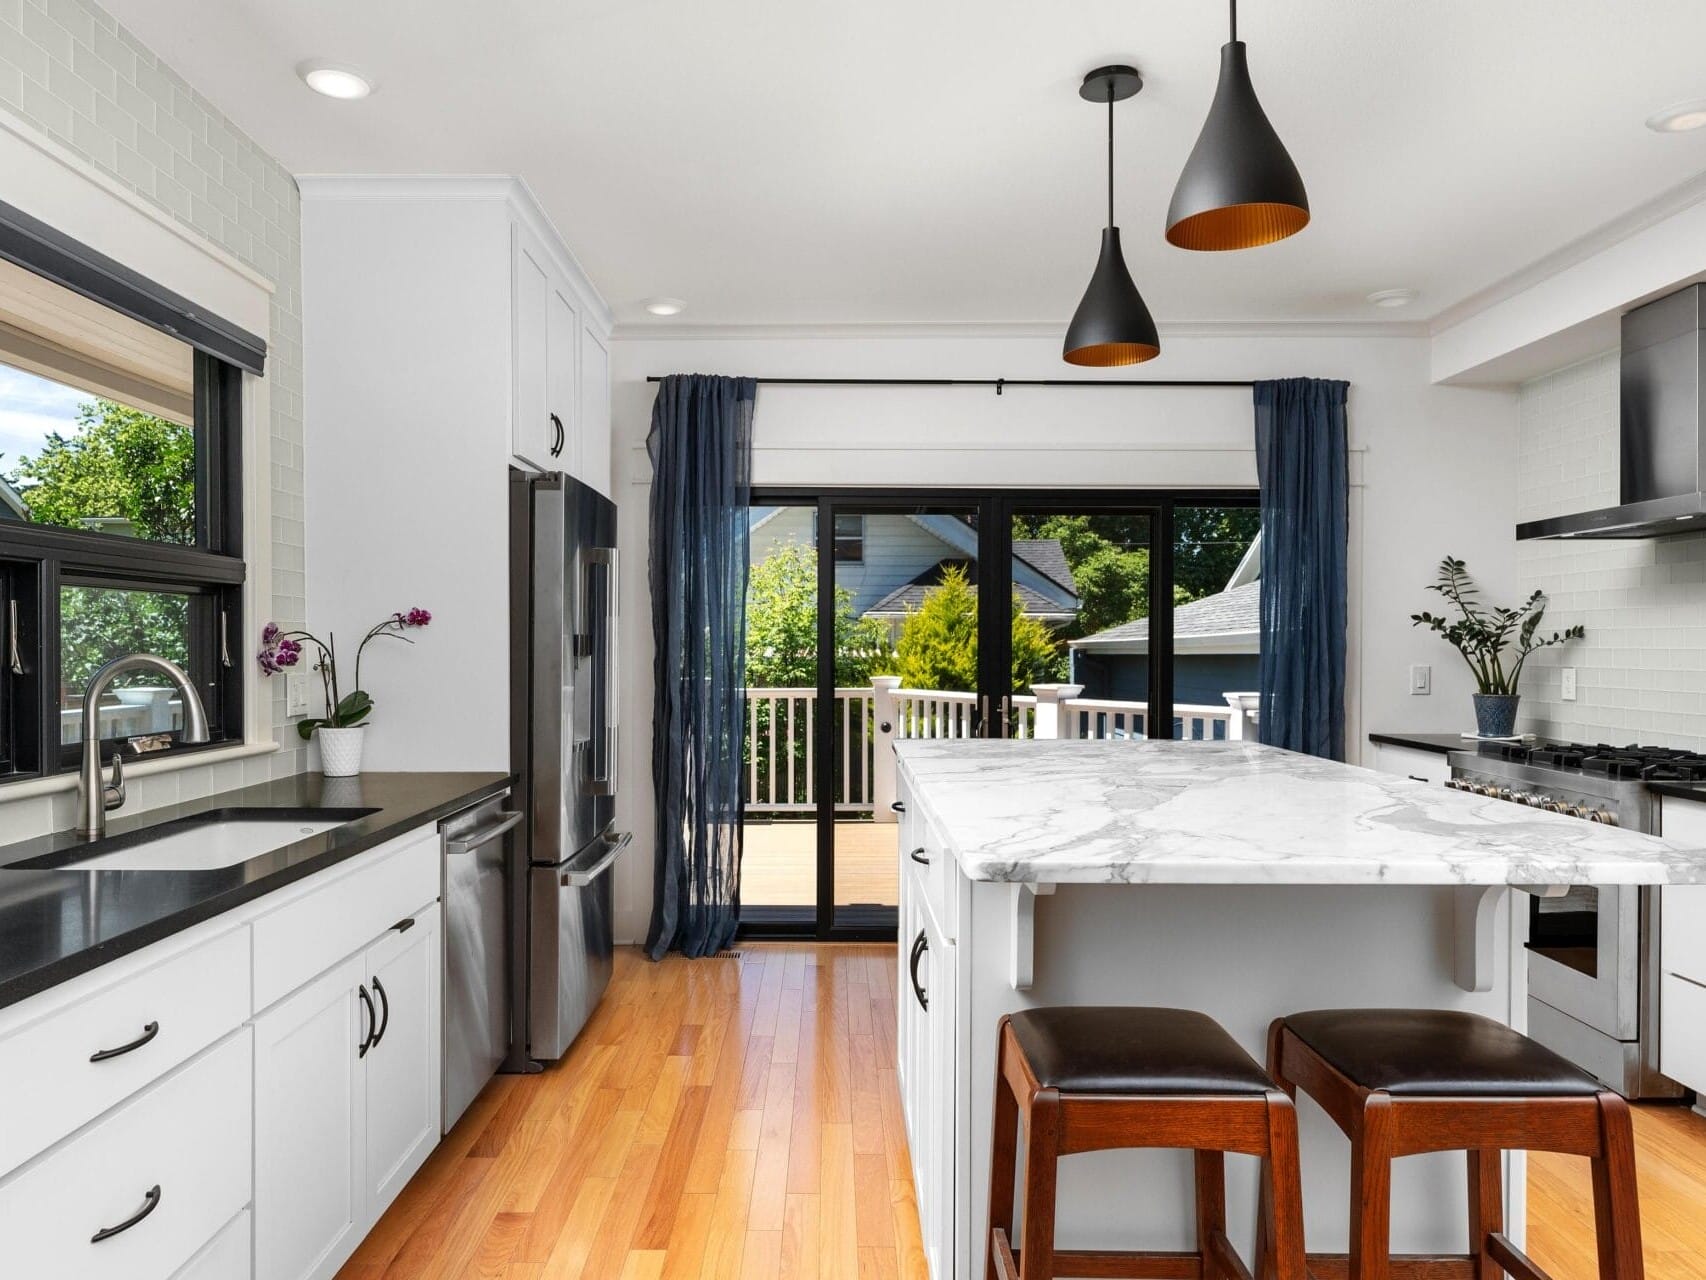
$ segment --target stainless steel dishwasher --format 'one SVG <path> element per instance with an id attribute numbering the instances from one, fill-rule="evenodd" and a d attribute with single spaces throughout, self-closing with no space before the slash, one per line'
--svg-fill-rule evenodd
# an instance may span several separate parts
<path id="1" fill-rule="evenodd" d="M 507 791 L 441 822 L 444 967 L 442 1034 L 443 1093 L 442 1128 L 447 1133 L 504 1060 L 512 1040 L 508 903 L 510 833 L 524 816 L 508 809 Z"/>

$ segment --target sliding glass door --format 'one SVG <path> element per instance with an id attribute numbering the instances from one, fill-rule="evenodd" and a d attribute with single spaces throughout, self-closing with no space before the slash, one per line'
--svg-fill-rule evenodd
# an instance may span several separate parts
<path id="1" fill-rule="evenodd" d="M 1028 738 L 1239 737 L 1251 723 L 1239 700 L 1254 690 L 1255 512 L 1253 493 L 800 491 L 759 490 L 753 497 L 747 633 L 746 810 L 741 916 L 745 932 L 839 938 L 892 937 L 898 893 L 892 742 L 909 739 L 989 737 Z"/>

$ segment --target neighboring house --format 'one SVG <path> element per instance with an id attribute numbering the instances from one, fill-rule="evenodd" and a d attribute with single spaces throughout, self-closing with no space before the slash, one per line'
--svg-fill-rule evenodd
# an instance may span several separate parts
<path id="1" fill-rule="evenodd" d="M 4 477 L 0 477 L 0 520 L 10 520 L 24 522 L 29 520 L 28 507 L 21 495 Z"/>
<path id="2" fill-rule="evenodd" d="M 916 610 L 948 566 L 960 566 L 976 584 L 977 532 L 968 522 L 951 515 L 891 513 L 838 516 L 833 541 L 837 585 L 852 591 L 853 613 L 887 621 L 896 637 L 907 613 Z M 1071 572 L 1058 540 L 1016 540 L 1011 574 L 1025 613 L 1055 627 L 1075 618 L 1079 604 Z M 817 542 L 814 507 L 754 507 L 750 535 L 750 562 L 756 565 L 787 543 L 811 547 Z"/>
<path id="3" fill-rule="evenodd" d="M 1252 542 L 1224 590 L 1174 608 L 1174 704 L 1224 707 L 1224 693 L 1256 690 L 1260 644 L 1260 536 Z M 1084 697 L 1139 701 L 1148 698 L 1149 621 L 1146 617 L 1070 642 L 1072 683 L 1084 685 Z"/>

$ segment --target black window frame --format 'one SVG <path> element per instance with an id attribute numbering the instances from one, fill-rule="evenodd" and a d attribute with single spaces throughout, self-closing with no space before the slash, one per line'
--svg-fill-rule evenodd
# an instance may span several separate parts
<path id="1" fill-rule="evenodd" d="M 61 672 L 59 605 L 62 586 L 110 587 L 187 593 L 192 597 L 190 676 L 205 704 L 211 736 L 206 744 L 177 743 L 149 753 L 148 759 L 198 752 L 244 740 L 244 669 L 238 659 L 247 571 L 243 546 L 242 370 L 198 347 L 194 352 L 194 424 L 196 447 L 196 535 L 194 544 L 182 545 L 16 521 L 0 522 L 0 792 L 10 783 L 76 771 L 82 746 L 61 743 L 59 695 Z"/>

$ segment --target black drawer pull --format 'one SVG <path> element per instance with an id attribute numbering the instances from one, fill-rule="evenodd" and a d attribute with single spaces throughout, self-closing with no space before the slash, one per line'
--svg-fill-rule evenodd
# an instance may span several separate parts
<path id="1" fill-rule="evenodd" d="M 928 994 L 918 979 L 918 968 L 923 955 L 928 949 L 928 939 L 925 931 L 921 929 L 911 947 L 909 962 L 910 977 L 915 996 L 921 1008 L 928 1011 Z"/>
<path id="2" fill-rule="evenodd" d="M 365 1008 L 366 1016 L 366 1029 L 363 1034 L 363 1039 L 358 1048 L 358 1058 L 364 1058 L 366 1053 L 374 1041 L 373 1031 L 376 1021 L 374 1005 L 365 985 L 358 986 L 358 994 L 361 1002 Z"/>
<path id="3" fill-rule="evenodd" d="M 892 811 L 902 814 L 906 813 L 906 806 L 903 801 L 897 800 L 891 803 L 891 807 Z"/>
<path id="4" fill-rule="evenodd" d="M 146 1218 L 158 1207 L 161 1197 L 161 1186 L 155 1185 L 146 1192 L 144 1206 L 131 1217 L 116 1225 L 98 1230 L 91 1238 L 91 1243 L 98 1243 L 122 1233 L 137 1225 Z"/>
<path id="5" fill-rule="evenodd" d="M 379 979 L 375 975 L 372 980 L 372 985 L 381 1002 L 381 1017 L 379 1026 L 372 1038 L 370 1047 L 376 1047 L 380 1042 L 388 1029 L 389 1017 L 389 1006 L 388 997 Z"/>
<path id="6" fill-rule="evenodd" d="M 408 917 L 391 926 L 391 930 L 401 933 L 406 932 L 415 925 L 416 921 L 414 917 Z"/>
<path id="7" fill-rule="evenodd" d="M 909 856 L 914 862 L 927 867 L 931 865 L 931 861 L 925 848 L 920 847 L 911 851 Z"/>
<path id="8" fill-rule="evenodd" d="M 127 1054 L 146 1045 L 156 1037 L 159 1031 L 159 1022 L 148 1022 L 144 1027 L 142 1035 L 130 1042 L 114 1048 L 99 1050 L 90 1055 L 90 1063 L 101 1062 Z"/>

